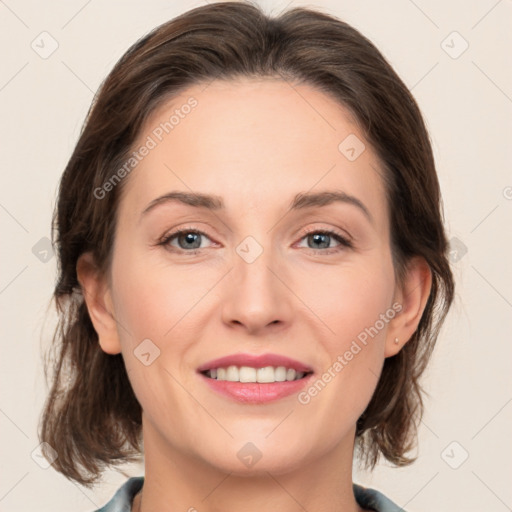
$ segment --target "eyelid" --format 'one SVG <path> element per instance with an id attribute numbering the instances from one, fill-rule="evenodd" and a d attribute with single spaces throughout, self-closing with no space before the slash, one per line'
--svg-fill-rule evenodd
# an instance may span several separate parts
<path id="1" fill-rule="evenodd" d="M 301 233 L 299 237 L 299 242 L 301 241 L 310 234 L 315 233 L 327 234 L 328 236 L 336 238 L 339 245 L 336 247 L 323 249 L 307 248 L 308 250 L 312 251 L 316 254 L 321 254 L 326 255 L 337 254 L 345 250 L 354 248 L 353 237 L 349 233 L 345 231 L 344 234 L 335 228 L 324 228 L 315 227 L 311 228 L 307 228 L 303 231 Z"/>
<path id="2" fill-rule="evenodd" d="M 346 231 L 330 227 L 308 227 L 296 235 L 299 237 L 298 242 L 302 241 L 307 235 L 314 233 L 320 233 L 325 234 L 339 238 L 338 243 L 345 248 L 353 248 L 353 237 Z M 162 236 L 159 239 L 156 245 L 169 245 L 170 240 L 173 239 L 183 233 L 188 233 L 192 232 L 203 236 L 213 241 L 211 237 L 204 231 L 192 226 L 186 226 L 184 227 L 175 229 L 167 232 Z M 309 250 L 327 254 L 331 254 L 340 250 L 336 248 L 319 249 L 308 248 Z M 194 255 L 206 248 L 187 250 L 178 248 L 172 248 L 179 252 Z"/>
<path id="3" fill-rule="evenodd" d="M 211 240 L 213 239 L 203 230 L 190 226 L 185 226 L 185 227 L 173 229 L 164 233 L 157 241 L 156 245 L 167 245 L 170 240 L 183 233 L 187 233 L 192 232 L 203 236 Z M 203 250 L 201 249 L 196 249 L 187 251 L 178 248 L 175 250 L 185 252 L 191 254 Z"/>
<path id="4" fill-rule="evenodd" d="M 311 233 L 317 233 L 317 232 L 330 234 L 334 234 L 342 238 L 348 242 L 353 242 L 353 237 L 349 233 L 343 230 L 337 228 L 329 227 L 312 227 L 306 228 L 301 233 L 301 240 L 305 236 Z"/>

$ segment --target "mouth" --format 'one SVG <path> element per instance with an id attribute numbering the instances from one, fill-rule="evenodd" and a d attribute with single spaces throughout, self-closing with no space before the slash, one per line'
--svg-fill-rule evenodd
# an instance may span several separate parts
<path id="1" fill-rule="evenodd" d="M 314 372 L 308 372 L 298 371 L 293 368 L 288 368 L 284 366 L 269 366 L 258 368 L 247 366 L 243 366 L 239 367 L 234 364 L 229 366 L 210 369 L 201 372 L 205 377 L 219 381 L 237 382 L 246 383 L 262 383 L 289 382 L 303 379 Z"/>
<path id="2" fill-rule="evenodd" d="M 198 368 L 198 372 L 210 389 L 222 395 L 243 403 L 264 403 L 280 399 L 300 391 L 311 378 L 314 373 L 313 369 L 305 364 L 287 357 L 274 354 L 269 354 L 256 356 L 248 354 L 235 354 L 206 363 Z"/>

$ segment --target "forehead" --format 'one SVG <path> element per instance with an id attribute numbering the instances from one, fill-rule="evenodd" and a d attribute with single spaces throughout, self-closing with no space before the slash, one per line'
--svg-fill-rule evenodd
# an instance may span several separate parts
<path id="1" fill-rule="evenodd" d="M 282 208 L 299 192 L 327 190 L 339 190 L 358 197 L 372 210 L 376 218 L 385 218 L 385 194 L 379 162 L 349 111 L 336 101 L 310 85 L 288 83 L 281 79 L 242 79 L 195 84 L 161 105 L 146 121 L 133 148 L 137 152 L 144 145 L 151 147 L 140 160 L 130 175 L 123 194 L 123 202 L 131 204 L 129 210 L 139 212 L 153 199 L 172 190 L 194 191 L 222 196 L 227 209 L 237 216 L 245 209 L 265 207 L 265 211 Z"/>

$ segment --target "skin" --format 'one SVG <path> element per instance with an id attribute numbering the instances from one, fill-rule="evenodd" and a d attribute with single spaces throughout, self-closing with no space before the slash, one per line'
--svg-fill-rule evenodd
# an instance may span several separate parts
<path id="1" fill-rule="evenodd" d="M 193 96 L 199 103 L 133 170 L 126 180 L 119 208 L 112 264 L 107 276 L 98 272 L 90 254 L 83 255 L 76 266 L 91 317 L 104 352 L 123 355 L 129 378 L 143 411 L 145 481 L 142 497 L 137 496 L 132 510 L 161 510 L 240 511 L 361 511 L 352 493 L 352 464 L 356 421 L 372 398 L 385 358 L 395 355 L 415 332 L 430 292 L 431 274 L 422 258 L 411 259 L 405 283 L 397 285 L 391 257 L 389 215 L 379 160 L 348 112 L 330 97 L 310 86 L 271 79 L 242 79 L 194 85 L 156 110 L 147 121 L 135 147 L 139 147 L 159 124 Z M 268 404 L 241 404 L 211 391 L 196 373 L 197 366 L 212 359 L 239 352 L 284 354 L 313 366 L 317 378 L 343 354 L 364 328 L 370 326 L 397 301 L 403 309 L 307 405 L 299 404 L 296 394 Z M 371 222 L 355 205 L 339 203 L 290 212 L 287 205 L 298 192 L 341 190 L 358 198 L 371 213 Z M 141 213 L 152 200 L 173 190 L 221 195 L 226 205 L 225 211 L 210 211 L 174 202 L 160 205 L 141 217 Z M 202 231 L 200 253 L 190 256 L 190 241 L 175 239 L 166 246 L 158 245 L 159 239 L 177 227 Z M 352 163 L 337 148 L 349 134 L 355 134 L 367 147 Z M 315 243 L 304 231 L 332 229 L 354 240 L 352 249 L 341 245 L 333 238 Z M 133 354 L 137 346 L 148 337 L 160 350 L 160 356 L 147 367 Z M 236 248 L 249 235 L 261 245 L 263 253 L 251 264 L 238 255 Z M 263 455 L 251 468 L 242 464 L 236 453 L 250 441 Z"/>

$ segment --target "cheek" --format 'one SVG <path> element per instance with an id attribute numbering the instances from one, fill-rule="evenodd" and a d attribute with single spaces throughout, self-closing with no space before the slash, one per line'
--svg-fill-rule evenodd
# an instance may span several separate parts
<path id="1" fill-rule="evenodd" d="M 328 328 L 330 352 L 343 349 L 347 342 L 358 337 L 358 335 L 376 324 L 379 331 L 386 331 L 387 322 L 382 326 L 381 315 L 385 315 L 392 305 L 394 290 L 394 272 L 390 256 L 382 256 L 357 260 L 353 264 L 342 265 L 338 268 L 334 267 L 327 267 L 317 270 L 304 284 L 303 293 L 312 309 Z"/>
<path id="2" fill-rule="evenodd" d="M 161 259 L 156 262 L 146 256 L 138 255 L 120 246 L 118 252 L 125 256 L 116 258 L 112 270 L 115 310 L 120 324 L 127 329 L 119 334 L 125 338 L 127 330 L 134 344 L 146 338 L 152 339 L 159 345 L 163 346 L 171 331 L 184 317 L 193 312 L 193 308 L 213 284 L 216 277 L 206 270 L 187 271 L 186 267 L 178 265 L 173 268 L 168 265 L 163 265 Z"/>
<path id="3" fill-rule="evenodd" d="M 324 276 L 316 274 L 317 287 L 308 289 L 315 291 L 309 295 L 313 310 L 328 328 L 327 335 L 321 338 L 325 355 L 322 374 L 311 393 L 322 397 L 317 404 L 318 408 L 330 407 L 330 414 L 341 422 L 343 418 L 360 415 L 366 407 L 375 389 L 384 360 L 385 340 L 389 322 L 395 317 L 395 311 L 392 307 L 394 288 L 394 273 L 391 259 L 382 255 L 378 258 L 367 259 L 364 263 L 340 268 L 335 271 L 330 267 Z M 321 295 L 318 291 L 318 284 L 323 282 L 330 283 Z M 305 396 L 303 401 L 307 401 L 309 397 Z M 311 397 L 313 402 L 318 399 Z"/>
<path id="4" fill-rule="evenodd" d="M 387 276 L 372 274 L 353 276 L 347 276 L 339 285 L 340 290 L 334 302 L 335 307 L 331 312 L 331 317 L 334 324 L 334 329 L 342 340 L 353 339 L 365 339 L 363 334 L 368 329 L 376 325 L 379 331 L 385 331 L 386 323 L 382 324 L 381 315 L 385 315 L 391 306 L 393 291 L 391 280 Z"/>
<path id="5" fill-rule="evenodd" d="M 190 411 L 186 410 L 187 397 L 174 379 L 180 373 L 174 363 L 184 360 L 189 345 L 184 337 L 182 341 L 174 335 L 185 325 L 188 318 L 194 312 L 193 306 L 205 293 L 206 284 L 194 279 L 180 268 L 171 270 L 140 257 L 135 250 L 129 254 L 129 248 L 120 245 L 112 269 L 112 284 L 115 291 L 114 298 L 115 311 L 126 370 L 135 395 L 147 414 L 154 423 L 163 422 L 169 429 L 178 431 L 181 424 L 179 418 L 190 415 Z M 172 414 L 181 406 L 185 407 L 181 415 Z M 150 354 L 144 363 L 144 353 Z"/>

